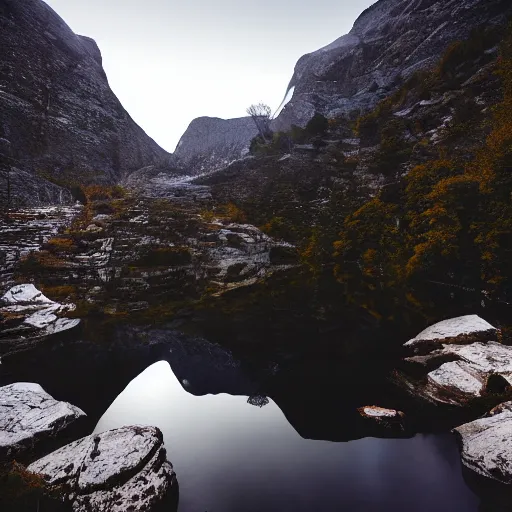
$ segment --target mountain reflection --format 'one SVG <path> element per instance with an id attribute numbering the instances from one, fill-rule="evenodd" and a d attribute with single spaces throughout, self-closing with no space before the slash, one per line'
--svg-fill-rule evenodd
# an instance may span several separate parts
<path id="1" fill-rule="evenodd" d="M 151 424 L 160 427 L 164 434 L 168 455 L 176 470 L 180 486 L 180 512 L 280 511 L 386 511 L 477 511 L 478 501 L 463 482 L 456 448 L 449 436 L 417 436 L 411 439 L 378 439 L 368 438 L 345 443 L 307 440 L 299 436 L 274 401 L 263 396 L 232 396 L 226 394 L 195 396 L 188 392 L 176 377 L 166 361 L 161 361 L 149 367 L 128 385 L 100 420 L 94 431 L 98 432 L 128 424 Z M 441 441 L 443 445 L 443 454 L 435 448 Z"/>

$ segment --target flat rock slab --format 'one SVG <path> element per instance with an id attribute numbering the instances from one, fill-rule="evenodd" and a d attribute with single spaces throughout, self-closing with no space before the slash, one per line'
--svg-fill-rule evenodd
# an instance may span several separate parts
<path id="1" fill-rule="evenodd" d="M 156 427 L 128 426 L 98 434 L 93 434 L 70 444 L 29 465 L 28 470 L 41 475 L 50 487 L 61 486 L 75 512 L 103 512 L 148 511 L 165 500 L 176 497 L 178 492 L 176 477 L 171 464 L 167 460 L 162 433 Z"/>
<path id="2" fill-rule="evenodd" d="M 506 376 L 512 373 L 512 347 L 495 342 L 490 342 L 486 343 L 475 343 L 468 345 L 461 346 L 451 345 L 444 348 L 443 352 L 447 354 L 452 354 L 459 357 L 470 365 L 474 369 L 484 373 L 497 373 Z"/>
<path id="3" fill-rule="evenodd" d="M 364 417 L 371 418 L 383 419 L 396 418 L 400 418 L 404 417 L 404 413 L 393 409 L 388 409 L 376 406 L 366 406 L 358 409 L 359 413 Z"/>
<path id="4" fill-rule="evenodd" d="M 443 344 L 448 344 L 452 343 L 461 344 L 467 344 L 482 341 L 484 342 L 497 340 L 498 330 L 486 321 L 476 315 L 468 315 L 445 320 L 437 323 L 429 327 L 423 331 L 414 338 L 406 342 L 404 346 L 417 354 L 425 354 L 439 348 Z"/>
<path id="5" fill-rule="evenodd" d="M 23 285 L 19 285 L 12 288 L 2 297 L 2 301 L 7 305 L 13 306 L 18 305 L 45 305 L 54 304 L 54 302 L 49 299 L 32 284 L 25 284 Z"/>
<path id="6" fill-rule="evenodd" d="M 440 352 L 448 356 L 455 356 L 458 360 L 444 363 L 434 370 L 428 373 L 427 380 L 432 389 L 433 394 L 439 393 L 440 397 L 453 395 L 452 399 L 461 398 L 461 399 L 474 398 L 481 396 L 486 387 L 491 376 L 499 376 L 503 378 L 504 384 L 512 384 L 512 347 L 495 342 L 482 343 L 478 342 L 468 345 L 446 345 Z"/>
<path id="7" fill-rule="evenodd" d="M 68 403 L 55 400 L 37 384 L 27 383 L 17 383 L 0 388 L 0 461 L 13 460 L 30 452 L 37 450 L 39 445 L 51 438 L 55 438 L 79 418 L 85 417 L 85 413 L 78 408 Z"/>
<path id="8" fill-rule="evenodd" d="M 506 484 L 512 484 L 512 402 L 506 402 L 496 407 L 485 417 L 455 428 L 453 432 L 458 439 L 461 451 L 462 461 L 465 466 L 479 474 Z"/>
<path id="9" fill-rule="evenodd" d="M 0 318 L 5 317 L 4 323 L 0 322 L 0 337 L 24 342 L 28 339 L 40 338 L 72 329 L 79 325 L 80 319 L 61 318 L 62 315 L 77 308 L 74 304 L 61 304 L 53 301 L 48 298 L 32 284 L 22 284 L 13 287 L 0 298 Z"/>
<path id="10" fill-rule="evenodd" d="M 428 382 L 433 385 L 452 393 L 476 397 L 480 396 L 481 392 L 484 387 L 485 383 L 483 379 L 476 372 L 472 371 L 471 367 L 463 362 L 459 361 L 444 363 L 437 369 L 428 374 Z"/>
<path id="11" fill-rule="evenodd" d="M 389 409 L 376 406 L 365 406 L 358 408 L 358 411 L 361 416 L 367 420 L 371 421 L 376 425 L 391 430 L 404 431 L 405 429 L 404 423 L 405 417 L 405 413 L 393 409 Z"/>

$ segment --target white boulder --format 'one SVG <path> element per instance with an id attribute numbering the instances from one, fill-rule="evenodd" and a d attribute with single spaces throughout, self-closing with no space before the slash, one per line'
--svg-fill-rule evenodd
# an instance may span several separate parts
<path id="1" fill-rule="evenodd" d="M 471 371 L 471 367 L 463 362 L 457 361 L 444 363 L 437 369 L 429 373 L 427 377 L 429 382 L 438 388 L 448 391 L 455 394 L 469 395 L 475 397 L 480 396 L 484 383 L 475 373 Z"/>
<path id="2" fill-rule="evenodd" d="M 506 484 L 512 484 L 512 402 L 506 402 L 493 409 L 487 416 L 457 427 L 453 431 L 458 439 L 461 451 L 462 462 L 465 466 L 479 474 Z"/>
<path id="3" fill-rule="evenodd" d="M 167 500 L 176 501 L 178 490 L 177 481 L 171 463 L 167 460 L 162 433 L 155 427 L 128 426 L 98 434 L 93 434 L 70 444 L 33 463 L 28 467 L 28 471 L 41 475 L 49 487 L 60 486 L 60 491 L 64 493 L 74 512 L 124 512 L 128 510 L 135 512 L 146 512 Z"/>
<path id="4" fill-rule="evenodd" d="M 13 460 L 21 455 L 37 451 L 40 445 L 52 438 L 56 437 L 77 420 L 85 416 L 84 412 L 78 408 L 68 403 L 55 400 L 50 395 L 46 393 L 40 385 L 29 383 L 16 383 L 0 388 L 0 460 Z"/>
<path id="5" fill-rule="evenodd" d="M 428 353 L 443 344 L 457 343 L 458 344 L 467 344 L 479 341 L 492 341 L 497 339 L 497 329 L 477 315 L 467 315 L 459 317 L 445 320 L 433 325 L 424 330 L 414 338 L 406 342 L 404 346 L 416 353 Z"/>
<path id="6" fill-rule="evenodd" d="M 75 309 L 75 304 L 61 304 L 53 301 L 48 298 L 32 284 L 22 284 L 13 287 L 0 298 L 0 317 L 10 317 L 16 320 L 15 325 L 3 329 L 3 336 L 7 337 L 25 339 L 45 336 L 68 330 L 78 326 L 81 320 L 77 319 L 59 318 L 59 316 Z"/>
<path id="7" fill-rule="evenodd" d="M 2 301 L 8 306 L 24 305 L 33 306 L 37 304 L 43 305 L 54 304 L 53 302 L 45 296 L 32 284 L 23 284 L 12 287 L 2 298 Z"/>
<path id="8" fill-rule="evenodd" d="M 496 395 L 496 399 L 503 401 L 503 396 L 512 384 L 512 347 L 497 342 L 498 330 L 486 321 L 475 315 L 468 315 L 440 322 L 426 329 L 415 338 L 406 343 L 405 347 L 412 348 L 416 355 L 404 359 L 403 372 L 397 372 L 399 382 L 413 393 L 430 401 L 454 405 L 467 405 L 469 401 L 490 393 Z"/>

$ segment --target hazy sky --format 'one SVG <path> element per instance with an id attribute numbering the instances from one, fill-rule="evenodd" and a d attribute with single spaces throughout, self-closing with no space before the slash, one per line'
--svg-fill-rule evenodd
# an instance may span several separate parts
<path id="1" fill-rule="evenodd" d="M 135 121 L 166 150 L 172 151 L 191 120 L 200 116 L 213 116 L 227 118 L 245 116 L 245 110 L 250 104 L 262 101 L 277 109 L 283 97 L 296 62 L 302 55 L 316 50 L 349 31 L 356 17 L 375 0 L 82 0 L 45 0 L 77 33 L 95 38 L 102 52 L 104 65 L 111 87 Z"/>

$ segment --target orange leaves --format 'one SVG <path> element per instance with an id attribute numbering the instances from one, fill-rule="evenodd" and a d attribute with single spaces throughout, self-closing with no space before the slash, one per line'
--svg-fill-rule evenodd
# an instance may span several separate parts
<path id="1" fill-rule="evenodd" d="M 126 196 L 126 192 L 121 186 L 90 185 L 83 188 L 84 193 L 88 201 L 120 199 Z"/>
<path id="2" fill-rule="evenodd" d="M 407 174 L 402 193 L 389 202 L 390 194 L 371 199 L 345 219 L 343 231 L 335 245 L 339 280 L 342 267 L 352 264 L 358 274 L 352 277 L 359 287 L 363 282 L 367 289 L 415 283 L 443 276 L 454 284 L 462 284 L 502 297 L 512 292 L 512 31 L 508 30 L 507 40 L 501 45 L 501 55 L 496 67 L 501 80 L 501 100 L 491 109 L 482 112 L 479 101 L 468 92 L 470 105 L 463 104 L 462 119 L 479 127 L 486 138 L 465 137 L 447 140 L 444 150 L 440 145 L 439 157 L 418 164 Z M 434 77 L 441 88 L 459 87 L 457 69 L 472 66 L 486 49 L 496 45 L 495 38 L 503 35 L 486 31 L 474 33 L 470 41 L 451 45 Z M 367 128 L 367 135 L 375 136 L 374 131 L 386 134 L 387 116 L 393 107 L 394 98 L 388 98 L 371 113 L 359 120 L 359 128 Z M 461 145 L 463 151 L 457 151 L 457 144 Z"/>

